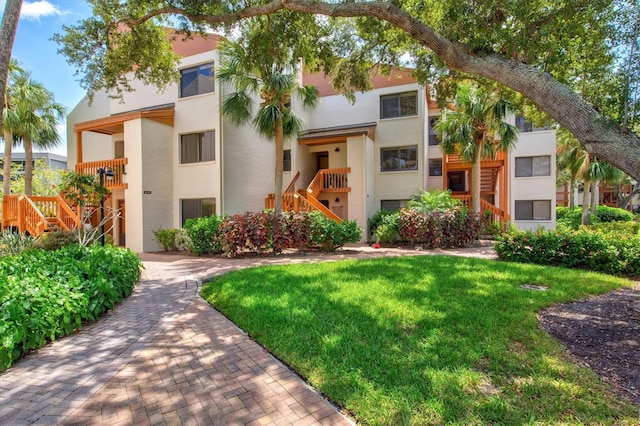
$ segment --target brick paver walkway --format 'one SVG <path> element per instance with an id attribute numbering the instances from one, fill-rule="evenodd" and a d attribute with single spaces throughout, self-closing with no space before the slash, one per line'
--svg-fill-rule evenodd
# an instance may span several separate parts
<path id="1" fill-rule="evenodd" d="M 371 256 L 405 255 L 406 251 L 389 249 L 374 250 L 365 246 L 334 256 L 307 256 L 249 259 L 194 258 L 153 254 L 142 255 L 145 267 L 143 278 L 127 300 L 98 322 L 85 327 L 80 333 L 61 339 L 24 358 L 0 376 L 0 424 L 201 424 L 349 425 L 354 423 L 320 395 L 198 296 L 201 280 L 230 270 L 270 263 L 294 263 Z M 447 251 L 447 254 L 483 257 L 496 257 L 489 247 Z"/>

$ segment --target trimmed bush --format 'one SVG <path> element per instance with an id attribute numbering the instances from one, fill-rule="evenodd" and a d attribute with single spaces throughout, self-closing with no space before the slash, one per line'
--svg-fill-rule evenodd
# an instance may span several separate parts
<path id="1" fill-rule="evenodd" d="M 228 216 L 221 226 L 220 239 L 222 250 L 225 255 L 232 257 L 242 253 L 279 253 L 288 248 L 293 248 L 303 251 L 312 249 L 333 251 L 349 242 L 355 242 L 360 239 L 362 231 L 355 221 L 348 221 L 336 222 L 318 212 L 290 214 L 283 214 L 279 220 L 275 223 L 274 212 L 268 211 L 259 213 L 246 213 L 242 215 Z"/>
<path id="2" fill-rule="evenodd" d="M 382 242 L 390 242 L 394 241 L 398 239 L 399 223 L 400 213 L 399 211 L 383 216 L 377 227 L 375 232 L 376 240 Z"/>
<path id="3" fill-rule="evenodd" d="M 589 215 L 589 224 L 614 222 L 619 221 L 625 222 L 633 220 L 633 213 L 623 209 L 605 206 L 597 206 L 595 213 Z M 563 225 L 576 230 L 581 225 L 582 215 L 582 209 L 578 207 L 572 210 L 567 207 L 556 207 L 556 223 L 559 225 Z"/>
<path id="4" fill-rule="evenodd" d="M 408 242 L 421 244 L 424 248 L 446 248 L 461 247 L 477 239 L 481 226 L 481 221 L 479 217 L 471 213 L 464 207 L 455 207 L 444 211 L 435 211 L 424 213 L 411 209 L 402 209 L 399 214 L 398 233 L 401 239 Z"/>
<path id="5" fill-rule="evenodd" d="M 61 229 L 57 229 L 49 233 L 44 234 L 39 238 L 34 247 L 50 251 L 54 251 L 66 246 L 71 245 L 78 244 L 78 237 L 76 232 Z"/>
<path id="6" fill-rule="evenodd" d="M 633 213 L 624 209 L 605 206 L 597 206 L 596 209 L 595 215 L 597 219 L 592 222 L 597 223 L 602 223 L 615 222 L 617 221 L 622 222 L 633 221 Z"/>
<path id="7" fill-rule="evenodd" d="M 198 256 L 205 254 L 214 254 L 222 252 L 222 247 L 220 239 L 221 226 L 225 220 L 224 216 L 211 215 L 213 216 L 189 219 L 185 223 L 184 228 L 189 238 L 188 249 L 194 254 Z"/>
<path id="8" fill-rule="evenodd" d="M 154 235 L 154 239 L 162 245 L 165 252 L 173 252 L 183 250 L 189 245 L 187 234 L 184 229 L 179 229 L 171 228 L 167 229 L 161 228 L 162 229 L 153 230 Z"/>
<path id="9" fill-rule="evenodd" d="M 542 230 L 537 232 L 523 231 L 515 232 L 501 237 L 494 247 L 499 257 L 504 260 L 510 261 L 577 268 L 582 268 L 612 274 L 621 274 L 629 276 L 640 276 L 640 237 L 636 235 L 624 237 L 619 235 L 608 235 L 583 228 L 577 231 L 546 231 Z"/>
<path id="10" fill-rule="evenodd" d="M 20 255 L 0 258 L 0 305 L 2 314 L 0 318 L 0 371 L 6 369 L 24 354 L 43 346 L 48 342 L 81 328 L 84 321 L 93 320 L 130 294 L 141 273 L 141 262 L 137 255 L 128 250 L 109 246 L 80 247 L 72 244 L 55 252 L 35 249 L 25 251 Z"/>

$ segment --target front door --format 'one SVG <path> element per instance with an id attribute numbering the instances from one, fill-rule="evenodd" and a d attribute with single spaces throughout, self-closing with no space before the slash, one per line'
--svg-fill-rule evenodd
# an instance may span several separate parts
<path id="1" fill-rule="evenodd" d="M 125 204 L 125 200 L 118 200 L 118 209 L 120 214 L 118 218 L 118 246 L 125 247 L 126 245 L 126 225 Z"/>
<path id="2" fill-rule="evenodd" d="M 319 152 L 316 154 L 317 164 L 317 171 L 321 170 L 322 169 L 328 169 L 329 167 L 329 156 L 328 152 Z"/>

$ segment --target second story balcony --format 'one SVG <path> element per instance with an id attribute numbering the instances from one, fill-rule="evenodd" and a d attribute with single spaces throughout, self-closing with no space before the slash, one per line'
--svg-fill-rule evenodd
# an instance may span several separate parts
<path id="1" fill-rule="evenodd" d="M 126 166 L 128 163 L 128 158 L 120 158 L 116 159 L 104 160 L 79 163 L 76 164 L 75 171 L 82 174 L 97 175 L 99 174 L 98 169 L 110 170 L 113 172 L 113 176 L 106 177 L 104 180 L 104 186 L 110 190 L 125 189 L 128 187 L 126 182 L 124 182 L 124 176 L 126 173 Z"/>

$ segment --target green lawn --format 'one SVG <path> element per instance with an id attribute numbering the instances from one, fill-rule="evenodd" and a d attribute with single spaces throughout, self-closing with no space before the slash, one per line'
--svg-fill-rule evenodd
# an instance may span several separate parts
<path id="1" fill-rule="evenodd" d="M 624 280 L 605 275 L 564 269 L 445 256 L 419 256 L 255 268 L 226 274 L 205 285 L 202 293 L 207 300 L 336 403 L 344 407 L 362 424 L 638 424 L 640 409 L 614 398 L 606 385 L 587 369 L 574 365 L 561 345 L 539 328 L 536 313 L 545 306 L 604 292 L 629 284 Z M 520 289 L 522 283 L 548 286 L 545 292 Z"/>

